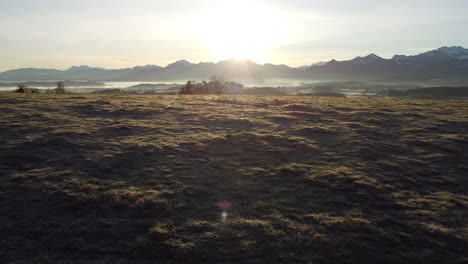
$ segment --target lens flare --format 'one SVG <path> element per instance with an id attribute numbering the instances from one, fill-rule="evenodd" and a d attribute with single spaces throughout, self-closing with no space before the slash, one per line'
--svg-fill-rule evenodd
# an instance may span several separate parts
<path id="1" fill-rule="evenodd" d="M 225 223 L 227 219 L 228 215 L 227 210 L 232 207 L 232 202 L 227 200 L 223 200 L 216 203 L 217 206 L 221 209 L 222 209 L 221 218 L 221 222 Z"/>
<path id="2" fill-rule="evenodd" d="M 228 215 L 229 214 L 225 211 L 224 210 L 221 214 L 221 220 L 224 224 L 226 222 Z"/>

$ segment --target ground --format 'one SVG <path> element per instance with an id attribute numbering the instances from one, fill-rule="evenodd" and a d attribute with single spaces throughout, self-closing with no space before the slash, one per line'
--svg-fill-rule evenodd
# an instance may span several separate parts
<path id="1" fill-rule="evenodd" d="M 468 101 L 367 99 L 311 97 L 106 95 L 56 95 L 0 93 L 0 263 L 385 263 L 460 263 L 468 261 L 468 163 Z M 228 213 L 225 220 L 221 216 L 224 209 Z"/>

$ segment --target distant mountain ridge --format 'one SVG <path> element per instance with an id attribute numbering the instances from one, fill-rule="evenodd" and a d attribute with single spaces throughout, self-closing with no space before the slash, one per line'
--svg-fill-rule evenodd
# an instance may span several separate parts
<path id="1" fill-rule="evenodd" d="M 468 59 L 468 49 L 459 46 L 455 46 L 453 47 L 444 47 L 434 50 L 425 52 L 418 55 L 410 56 L 400 55 L 396 55 L 391 59 L 394 60 L 411 60 L 418 59 L 433 60 L 456 59 Z"/>
<path id="2" fill-rule="evenodd" d="M 132 68 L 116 69 L 107 69 L 85 65 L 73 66 L 66 70 L 26 68 L 11 70 L 0 73 L 0 80 L 78 80 L 101 81 L 157 81 L 198 80 L 207 79 L 214 75 L 220 76 L 226 79 L 243 82 L 254 83 L 261 83 L 271 79 L 316 80 L 352 80 L 395 81 L 432 80 L 437 79 L 441 80 L 452 79 L 468 81 L 468 49 L 457 46 L 452 47 L 443 47 L 416 55 L 409 56 L 403 55 L 396 55 L 389 59 L 385 59 L 373 53 L 363 57 L 359 56 L 351 60 L 343 61 L 332 60 L 328 62 L 322 62 L 295 68 L 286 65 L 264 64 L 258 64 L 251 61 L 234 59 L 222 61 L 217 63 L 209 62 L 192 63 L 186 60 L 180 60 L 163 67 L 156 65 L 137 66 Z"/>

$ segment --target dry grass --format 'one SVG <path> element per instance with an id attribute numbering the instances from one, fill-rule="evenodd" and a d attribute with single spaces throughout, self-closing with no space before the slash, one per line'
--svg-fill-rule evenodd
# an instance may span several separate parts
<path id="1" fill-rule="evenodd" d="M 164 262 L 253 263 L 460 263 L 467 259 L 468 231 L 468 175 L 468 102 L 452 101 L 246 96 L 49 95 L 4 94 L 0 98 L 0 263 L 91 263 Z M 216 204 L 224 200 L 232 202 L 226 222 L 221 221 L 221 211 Z"/>

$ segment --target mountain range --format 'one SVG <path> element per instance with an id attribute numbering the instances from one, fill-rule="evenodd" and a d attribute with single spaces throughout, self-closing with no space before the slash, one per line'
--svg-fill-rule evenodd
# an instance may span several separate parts
<path id="1" fill-rule="evenodd" d="M 155 65 L 137 66 L 132 68 L 116 69 L 108 69 L 85 66 L 74 66 L 64 71 L 53 69 L 25 68 L 11 70 L 0 73 L 0 80 L 79 80 L 102 81 L 171 81 L 208 79 L 212 76 L 218 76 L 231 80 L 252 83 L 264 83 L 271 79 L 312 80 L 381 81 L 404 82 L 413 81 L 448 80 L 468 81 L 468 49 L 461 47 L 444 47 L 412 56 L 396 55 L 388 60 L 373 54 L 344 61 L 332 60 L 295 68 L 284 65 L 264 64 L 258 64 L 251 61 L 234 59 L 222 61 L 216 63 L 208 62 L 192 63 L 186 60 L 181 60 L 170 64 L 165 67 Z"/>

